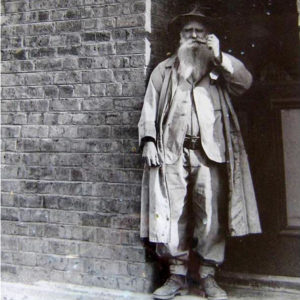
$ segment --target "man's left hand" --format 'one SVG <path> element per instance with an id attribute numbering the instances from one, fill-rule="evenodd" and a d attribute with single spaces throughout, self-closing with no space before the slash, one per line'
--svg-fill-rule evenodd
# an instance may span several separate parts
<path id="1" fill-rule="evenodd" d="M 207 45 L 210 50 L 212 50 L 214 58 L 215 59 L 219 61 L 221 57 L 220 44 L 219 39 L 214 34 L 211 34 L 207 35 Z"/>

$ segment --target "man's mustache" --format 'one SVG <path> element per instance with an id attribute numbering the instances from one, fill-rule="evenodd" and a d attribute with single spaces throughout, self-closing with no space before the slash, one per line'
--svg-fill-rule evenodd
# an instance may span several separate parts
<path id="1" fill-rule="evenodd" d="M 205 39 L 190 39 L 186 41 L 181 45 L 191 45 L 196 43 L 200 45 L 205 45 L 207 44 L 207 40 Z"/>

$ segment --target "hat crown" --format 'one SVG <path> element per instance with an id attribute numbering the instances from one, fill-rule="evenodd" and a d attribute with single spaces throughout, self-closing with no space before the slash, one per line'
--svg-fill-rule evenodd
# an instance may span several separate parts
<path id="1" fill-rule="evenodd" d="M 185 15 L 197 15 L 203 17 L 207 17 L 206 13 L 205 15 L 205 10 L 209 10 L 211 8 L 206 6 L 195 5 L 194 9 Z"/>

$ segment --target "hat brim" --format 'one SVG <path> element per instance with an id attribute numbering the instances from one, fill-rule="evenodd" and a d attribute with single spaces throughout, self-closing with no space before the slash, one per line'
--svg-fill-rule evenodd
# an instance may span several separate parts
<path id="1" fill-rule="evenodd" d="M 171 33 L 180 32 L 182 28 L 187 22 L 192 21 L 198 21 L 211 28 L 215 27 L 215 25 L 221 20 L 218 18 L 214 18 L 203 15 L 187 13 L 189 14 L 185 14 L 179 15 L 173 18 L 168 25 L 168 29 L 169 33 Z"/>

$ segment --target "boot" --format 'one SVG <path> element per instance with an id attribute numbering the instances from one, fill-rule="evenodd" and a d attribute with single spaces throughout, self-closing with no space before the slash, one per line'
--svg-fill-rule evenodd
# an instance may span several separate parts
<path id="1" fill-rule="evenodd" d="M 228 300 L 227 294 L 217 283 L 212 275 L 208 275 L 207 277 L 201 279 L 201 283 L 206 295 L 208 299 L 209 300 Z"/>
<path id="2" fill-rule="evenodd" d="M 162 286 L 154 291 L 153 295 L 154 299 L 173 299 L 175 296 L 180 295 L 186 295 L 188 292 L 186 280 L 185 276 L 181 275 L 172 274 L 166 281 L 163 286 Z"/>

